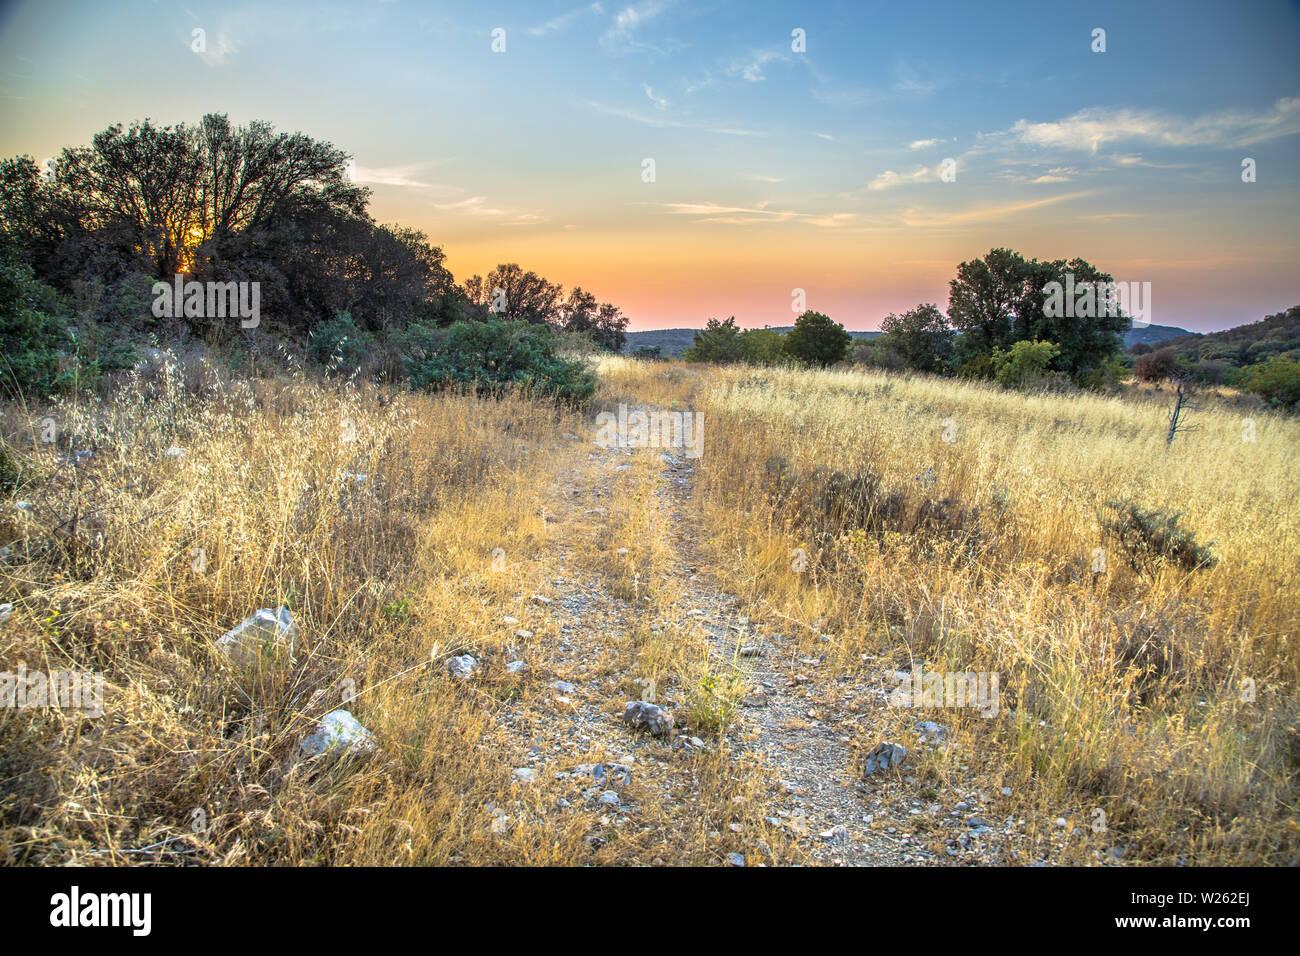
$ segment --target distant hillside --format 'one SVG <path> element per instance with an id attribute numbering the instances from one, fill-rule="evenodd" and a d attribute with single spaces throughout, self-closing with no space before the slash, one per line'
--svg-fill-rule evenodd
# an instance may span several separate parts
<path id="1" fill-rule="evenodd" d="M 685 328 L 627 332 L 624 352 L 630 352 L 639 347 L 650 347 L 659 346 L 663 357 L 675 357 L 692 345 L 694 335 L 697 329 Z M 1177 337 L 1200 339 L 1200 335 L 1179 327 L 1152 325 L 1144 328 L 1131 329 L 1124 336 L 1124 344 L 1126 348 L 1138 343 L 1152 344 Z M 882 333 L 876 331 L 850 331 L 854 338 L 874 339 Z M 794 326 L 776 327 L 781 333 L 789 332 Z"/>
<path id="2" fill-rule="evenodd" d="M 1190 334 L 1162 341 L 1159 347 L 1172 349 L 1181 365 L 1190 368 L 1207 381 L 1229 381 L 1233 370 L 1261 363 L 1276 355 L 1300 358 L 1300 304 L 1256 322 L 1205 335 Z"/>
<path id="3" fill-rule="evenodd" d="M 1125 348 L 1129 348 L 1136 344 L 1153 344 L 1178 337 L 1196 339 L 1201 338 L 1201 333 L 1196 333 L 1177 327 L 1157 325 L 1152 325 L 1145 327 L 1131 329 L 1123 335 Z"/>

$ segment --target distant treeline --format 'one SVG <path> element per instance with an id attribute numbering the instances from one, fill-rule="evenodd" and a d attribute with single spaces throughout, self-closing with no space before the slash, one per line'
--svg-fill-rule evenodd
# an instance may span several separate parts
<path id="1" fill-rule="evenodd" d="M 65 384 L 69 376 L 130 367 L 139 344 L 190 335 L 210 343 L 266 340 L 297 341 L 319 356 L 330 341 L 381 372 L 402 373 L 408 357 L 399 346 L 462 322 L 527 323 L 537 328 L 507 334 L 541 343 L 554 331 L 580 334 L 602 349 L 622 347 L 627 318 L 579 287 L 568 290 L 512 263 L 458 284 L 446 267 L 444 252 L 419 230 L 376 223 L 367 211 L 371 191 L 352 181 L 347 153 L 300 133 L 277 132 L 265 121 L 234 127 L 225 115 L 207 114 L 195 125 L 158 126 L 149 120 L 103 130 L 86 146 L 70 147 L 41 166 L 27 155 L 0 161 L 0 375 L 7 388 L 46 390 Z M 171 283 L 178 272 L 191 282 L 257 283 L 261 320 L 253 331 L 219 315 L 157 315 L 151 307 L 155 282 Z"/>
<path id="2" fill-rule="evenodd" d="M 830 364 L 843 361 L 882 368 L 996 381 L 1008 387 L 1072 386 L 1094 389 L 1112 388 L 1133 375 L 1150 382 L 1173 378 L 1189 383 L 1234 385 L 1260 395 L 1273 404 L 1292 407 L 1300 398 L 1300 306 L 1249 326 L 1205 336 L 1189 335 L 1169 339 L 1155 347 L 1141 342 L 1124 351 L 1124 336 L 1132 327 L 1112 276 L 1081 259 L 1043 261 L 1006 249 L 993 249 L 985 257 L 961 263 L 950 283 L 947 313 L 931 302 L 883 319 L 879 336 L 854 338 L 829 317 L 811 311 L 800 317 L 792 331 L 738 328 L 734 316 L 722 321 L 710 319 L 681 356 L 687 360 L 717 362 Z M 645 358 L 660 357 L 657 346 L 642 346 L 631 354 Z"/>

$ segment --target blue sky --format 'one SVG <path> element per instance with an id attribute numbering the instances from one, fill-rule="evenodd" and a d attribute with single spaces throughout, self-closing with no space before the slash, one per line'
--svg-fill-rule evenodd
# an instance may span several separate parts
<path id="1" fill-rule="evenodd" d="M 1005 245 L 1037 257 L 1084 257 L 1126 281 L 1152 281 L 1155 322 L 1205 330 L 1236 325 L 1300 302 L 1300 65 L 1300 7 L 1295 3 L 694 3 L 647 0 L 636 3 L 7 3 L 0 19 L 0 152 L 44 158 L 119 120 L 193 121 L 208 110 L 261 119 L 333 142 L 355 154 L 357 179 L 373 187 L 375 217 L 419 227 L 444 247 L 459 279 L 511 260 L 567 285 L 580 284 L 630 313 L 635 329 L 702 324 L 707 317 L 734 314 L 743 325 L 789 324 L 793 289 L 850 328 L 875 328 L 884 315 L 927 300 L 944 305 L 957 262 Z M 1244 158 L 1255 160 L 1257 182 L 1240 180 Z M 1106 52 L 1092 51 L 1094 28 L 1105 29 Z M 195 28 L 205 30 L 206 50 L 191 49 Z M 496 29 L 505 30 L 505 51 L 491 49 Z M 805 50 L 791 49 L 795 29 L 805 32 Z M 654 159 L 654 182 L 642 177 L 645 159 Z"/>

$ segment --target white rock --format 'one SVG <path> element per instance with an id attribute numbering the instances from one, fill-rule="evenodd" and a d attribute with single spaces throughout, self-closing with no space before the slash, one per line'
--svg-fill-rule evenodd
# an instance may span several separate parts
<path id="1" fill-rule="evenodd" d="M 470 654 L 463 655 L 449 658 L 447 662 L 447 669 L 451 676 L 467 679 L 477 669 L 478 663 Z"/>
<path id="2" fill-rule="evenodd" d="M 12 603 L 4 603 L 0 605 L 0 623 L 4 623 L 11 617 L 14 610 L 14 607 Z"/>
<path id="3" fill-rule="evenodd" d="M 281 606 L 274 609 L 261 609 L 216 640 L 216 646 L 234 660 L 244 662 L 256 660 L 259 652 L 265 654 L 279 649 L 286 643 L 291 654 L 298 631 L 288 608 Z"/>
<path id="4" fill-rule="evenodd" d="M 184 449 L 177 446 L 170 446 L 165 453 L 166 457 L 179 459 L 183 457 L 185 453 Z"/>
<path id="5" fill-rule="evenodd" d="M 319 723 L 315 731 L 301 742 L 301 752 L 308 757 L 329 753 L 356 755 L 373 751 L 375 746 L 373 736 L 349 711 L 341 709 L 327 714 Z"/>
<path id="6" fill-rule="evenodd" d="M 524 671 L 527 665 L 524 661 L 520 660 L 510 662 L 506 665 L 505 669 L 507 673 L 518 674 Z"/>

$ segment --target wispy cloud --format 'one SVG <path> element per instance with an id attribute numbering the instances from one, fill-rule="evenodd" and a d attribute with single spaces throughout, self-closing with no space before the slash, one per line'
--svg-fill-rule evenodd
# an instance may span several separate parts
<path id="1" fill-rule="evenodd" d="M 350 163 L 349 172 L 353 182 L 362 185 L 381 185 L 447 192 L 459 191 L 455 187 L 432 183 L 416 178 L 416 174 L 428 168 L 429 163 L 420 163 L 383 167 L 371 167 Z"/>
<path id="2" fill-rule="evenodd" d="M 909 145 L 909 149 L 914 150 L 927 149 L 948 141 L 945 139 L 932 138 L 930 139 L 922 139 L 913 141 Z"/>
<path id="3" fill-rule="evenodd" d="M 514 209 L 495 207 L 487 205 L 487 196 L 478 195 L 448 203 L 432 203 L 433 207 L 441 211 L 501 221 L 505 225 L 534 225 L 545 221 L 540 215 L 534 212 Z"/>
<path id="4" fill-rule="evenodd" d="M 880 191 L 908 184 L 940 181 L 940 167 L 920 167 L 908 173 L 901 173 L 891 170 L 884 171 L 871 180 L 867 188 L 873 191 Z"/>
<path id="5" fill-rule="evenodd" d="M 578 18 L 588 15 L 598 15 L 604 13 L 601 4 L 597 2 L 577 7 L 536 26 L 529 28 L 528 31 L 531 35 L 540 36 L 564 30 Z"/>
<path id="6" fill-rule="evenodd" d="M 668 101 L 664 98 L 655 94 L 652 88 L 649 84 L 643 84 L 643 88 L 646 95 L 654 104 L 656 109 L 661 110 L 665 110 L 669 105 Z"/>
<path id="7" fill-rule="evenodd" d="M 697 217 L 696 222 L 735 225 L 748 225 L 763 223 L 799 222 L 823 228 L 839 228 L 859 224 L 859 214 L 850 212 L 816 213 L 802 212 L 792 209 L 771 209 L 766 202 L 750 206 L 728 206 L 711 202 L 691 203 L 673 203 L 638 203 L 638 205 L 652 205 L 660 207 L 670 214 Z"/>
<path id="8" fill-rule="evenodd" d="M 205 29 L 202 37 L 196 37 L 192 34 L 183 38 L 183 43 L 208 66 L 227 66 L 232 56 L 238 52 L 239 44 L 224 26 L 213 33 Z M 201 40 L 204 49 L 196 50 L 193 46 Z"/>
<path id="9" fill-rule="evenodd" d="M 907 226 L 917 228 L 938 228 L 996 221 L 1044 207 L 1092 195 L 1087 190 L 1032 200 L 1018 201 L 954 211 L 921 210 L 909 208 L 902 213 L 901 220 Z"/>
<path id="10" fill-rule="evenodd" d="M 767 63 L 775 61 L 785 61 L 789 58 L 782 53 L 774 51 L 761 50 L 752 52 L 743 57 L 735 59 L 727 69 L 728 74 L 741 76 L 745 80 L 749 82 L 759 82 L 764 79 L 763 70 Z"/>
<path id="11" fill-rule="evenodd" d="M 1088 108 L 1061 120 L 1035 123 L 1021 118 L 1008 132 L 1027 145 L 1089 151 L 1094 154 L 1109 143 L 1144 142 L 1166 147 L 1221 147 L 1244 146 L 1279 138 L 1300 132 L 1300 97 L 1279 99 L 1267 110 L 1226 110 L 1188 118 L 1151 110 Z"/>
<path id="12" fill-rule="evenodd" d="M 765 134 L 758 131 L 741 128 L 723 126 L 700 120 L 680 119 L 671 119 L 661 113 L 645 114 L 632 109 L 608 105 L 595 100 L 585 100 L 586 105 L 600 112 L 655 127 L 693 129 L 718 134 L 738 136 L 760 136 Z"/>
<path id="13" fill-rule="evenodd" d="M 642 2 L 625 7 L 616 14 L 611 24 L 601 38 L 601 44 L 607 48 L 616 49 L 655 49 L 652 45 L 636 40 L 636 31 L 647 22 L 657 17 L 673 5 L 674 0 L 642 0 Z"/>

